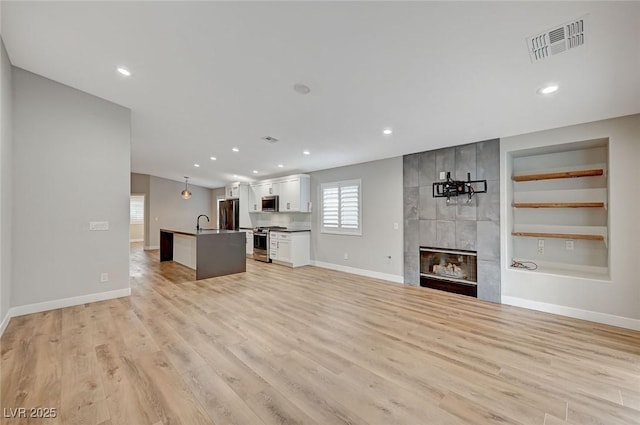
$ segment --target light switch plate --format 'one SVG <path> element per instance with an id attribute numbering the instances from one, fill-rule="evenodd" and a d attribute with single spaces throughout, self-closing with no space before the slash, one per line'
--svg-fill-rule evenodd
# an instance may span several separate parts
<path id="1" fill-rule="evenodd" d="M 109 230 L 109 222 L 107 221 L 91 221 L 93 222 L 89 222 L 89 230 L 92 231 L 105 231 Z"/>

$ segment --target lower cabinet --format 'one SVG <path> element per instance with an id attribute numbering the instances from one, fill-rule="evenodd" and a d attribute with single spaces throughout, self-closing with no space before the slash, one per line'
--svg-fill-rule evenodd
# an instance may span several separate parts
<path id="1" fill-rule="evenodd" d="M 272 262 L 292 267 L 298 267 L 310 264 L 310 232 L 270 232 L 270 255 Z"/>

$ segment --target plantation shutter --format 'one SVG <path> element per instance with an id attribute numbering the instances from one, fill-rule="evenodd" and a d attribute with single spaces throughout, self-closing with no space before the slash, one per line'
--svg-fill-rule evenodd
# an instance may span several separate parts
<path id="1" fill-rule="evenodd" d="M 323 221 L 322 223 L 323 227 L 337 229 L 339 226 L 339 213 L 340 207 L 339 186 L 328 186 L 323 188 Z"/>
<path id="2" fill-rule="evenodd" d="M 321 232 L 328 233 L 361 234 L 361 183 L 359 179 L 351 181 L 328 183 L 321 185 L 322 216 L 321 223 Z"/>
<path id="3" fill-rule="evenodd" d="M 359 229 L 359 185 L 352 185 L 348 186 L 340 186 L 340 194 L 341 228 L 355 230 Z"/>

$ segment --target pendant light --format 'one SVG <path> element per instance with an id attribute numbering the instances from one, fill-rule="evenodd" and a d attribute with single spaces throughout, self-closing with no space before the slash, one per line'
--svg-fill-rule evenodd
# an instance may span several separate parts
<path id="1" fill-rule="evenodd" d="M 190 199 L 192 195 L 192 194 L 188 189 L 188 178 L 190 177 L 185 176 L 185 188 L 181 193 L 182 198 L 185 199 Z"/>

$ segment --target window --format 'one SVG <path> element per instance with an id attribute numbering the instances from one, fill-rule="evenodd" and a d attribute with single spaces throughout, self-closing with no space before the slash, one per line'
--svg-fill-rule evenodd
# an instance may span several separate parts
<path id="1" fill-rule="evenodd" d="M 321 185 L 321 210 L 322 214 L 321 221 L 321 232 L 326 233 L 330 233 L 362 235 L 361 216 L 361 180 L 352 180 L 332 183 L 326 183 Z"/>
<path id="2" fill-rule="evenodd" d="M 134 195 L 130 197 L 130 224 L 144 224 L 144 196 Z"/>

